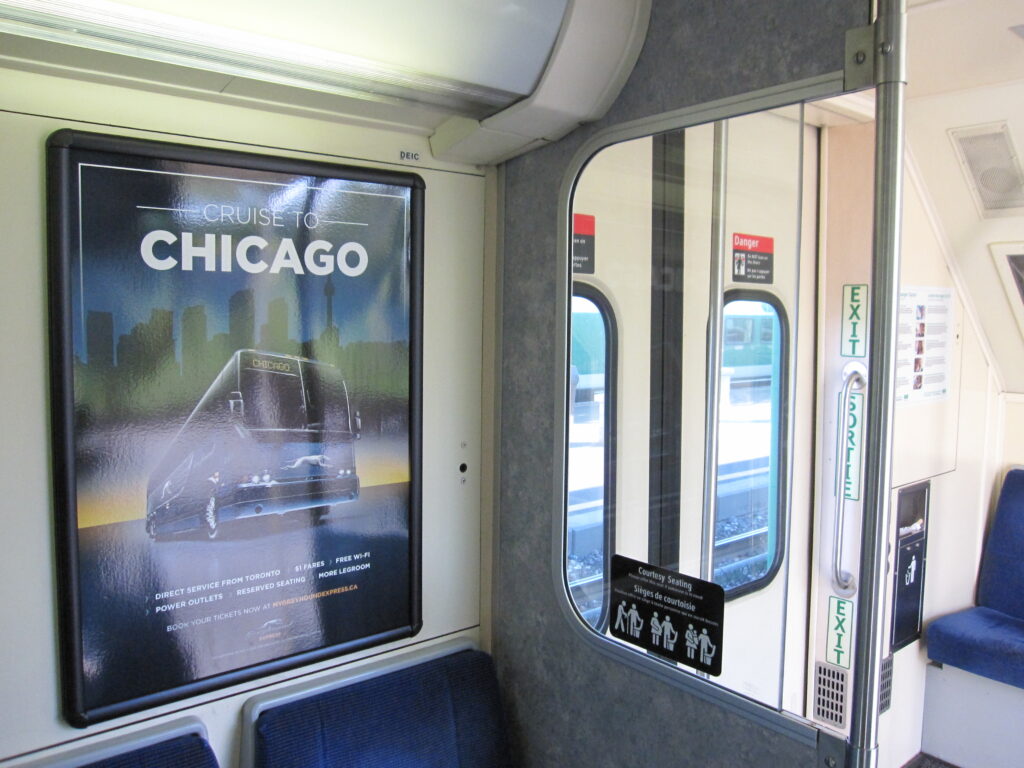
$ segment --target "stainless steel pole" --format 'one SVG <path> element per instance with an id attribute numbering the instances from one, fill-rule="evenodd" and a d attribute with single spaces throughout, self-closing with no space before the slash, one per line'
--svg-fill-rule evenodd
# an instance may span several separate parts
<path id="1" fill-rule="evenodd" d="M 707 581 L 713 580 L 716 506 L 717 493 L 718 431 L 722 358 L 721 343 L 723 320 L 723 263 L 726 244 L 726 191 L 728 121 L 719 121 L 714 124 L 712 227 L 712 244 L 710 258 L 710 267 L 706 375 L 706 394 L 707 402 L 705 428 L 706 433 L 701 562 L 701 577 Z"/>
<path id="2" fill-rule="evenodd" d="M 860 568 L 861 585 L 857 602 L 856 641 L 849 762 L 854 768 L 874 768 L 878 761 L 878 734 L 880 667 L 884 655 L 885 625 L 884 607 L 886 588 L 885 569 L 890 510 L 894 388 L 899 292 L 898 287 L 902 222 L 906 9 L 906 0 L 879 0 L 875 29 L 876 129 L 872 282 L 871 323 L 865 457 L 865 498 L 863 510 Z"/>

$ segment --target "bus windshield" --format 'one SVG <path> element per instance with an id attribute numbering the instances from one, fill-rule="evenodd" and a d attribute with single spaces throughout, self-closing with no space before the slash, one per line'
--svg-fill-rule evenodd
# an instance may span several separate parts
<path id="1" fill-rule="evenodd" d="M 246 426 L 252 429 L 272 429 L 299 430 L 307 428 L 304 398 L 301 379 L 297 371 L 293 373 L 246 368 L 241 371 L 240 380 L 241 393 L 245 404 L 244 419 Z"/>
<path id="2" fill-rule="evenodd" d="M 350 432 L 351 428 L 348 409 L 348 397 L 344 382 L 340 374 L 335 368 L 324 365 L 307 363 L 303 369 L 303 379 L 305 388 L 307 428 L 336 432 Z"/>

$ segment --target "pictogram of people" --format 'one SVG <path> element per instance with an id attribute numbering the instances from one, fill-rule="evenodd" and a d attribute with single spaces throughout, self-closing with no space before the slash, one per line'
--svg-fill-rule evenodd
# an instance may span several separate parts
<path id="1" fill-rule="evenodd" d="M 633 603 L 627 615 L 629 620 L 629 632 L 634 638 L 639 639 L 643 628 L 644 622 L 640 616 L 635 603 Z"/>
<path id="2" fill-rule="evenodd" d="M 657 612 L 654 612 L 650 622 L 651 637 L 651 641 L 654 646 L 660 646 L 663 634 L 663 624 L 659 621 Z"/>
<path id="3" fill-rule="evenodd" d="M 684 635 L 687 652 L 687 656 L 690 660 L 696 658 L 696 651 L 698 647 L 698 635 L 691 622 L 688 627 Z"/>
<path id="4" fill-rule="evenodd" d="M 905 584 L 907 586 L 914 584 L 917 566 L 916 555 L 914 555 L 910 564 L 907 568 L 904 578 Z"/>
<path id="5" fill-rule="evenodd" d="M 709 666 L 712 664 L 712 660 L 717 649 L 711 640 L 705 627 L 698 638 L 700 650 L 700 659 L 702 665 Z"/>
<path id="6" fill-rule="evenodd" d="M 617 608 L 615 626 L 615 630 L 624 633 L 628 632 L 626 624 L 627 616 L 626 605 L 625 600 L 622 600 Z"/>
<path id="7" fill-rule="evenodd" d="M 673 626 L 671 622 L 671 617 L 666 615 L 661 624 L 663 639 L 663 646 L 665 650 L 670 652 L 674 650 L 675 644 L 678 638 L 678 632 Z"/>

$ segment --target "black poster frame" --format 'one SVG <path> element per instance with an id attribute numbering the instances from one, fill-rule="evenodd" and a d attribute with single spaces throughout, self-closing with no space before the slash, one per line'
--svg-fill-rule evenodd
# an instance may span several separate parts
<path id="1" fill-rule="evenodd" d="M 47 231 L 48 237 L 51 418 L 57 594 L 56 599 L 59 628 L 63 715 L 73 726 L 84 726 L 414 635 L 422 628 L 421 595 L 423 268 L 425 183 L 417 174 L 274 156 L 63 129 L 52 134 L 47 141 Z M 83 650 L 83 599 L 81 579 L 77 499 L 75 385 L 72 296 L 72 255 L 79 236 L 78 175 L 75 171 L 79 152 L 107 154 L 121 159 L 207 165 L 252 172 L 265 172 L 403 187 L 409 189 L 408 228 L 408 412 L 409 483 L 408 488 L 408 623 L 345 642 L 317 647 L 189 681 L 175 686 L 95 707 L 87 703 Z"/>

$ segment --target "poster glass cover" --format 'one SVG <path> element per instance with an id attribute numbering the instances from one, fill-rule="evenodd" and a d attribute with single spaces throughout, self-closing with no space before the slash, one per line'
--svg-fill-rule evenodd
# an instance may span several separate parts
<path id="1" fill-rule="evenodd" d="M 413 634 L 419 629 L 419 432 L 421 260 L 423 184 L 417 176 L 60 130 L 49 141 L 54 458 L 66 716 L 79 726 L 219 686 Z"/>

